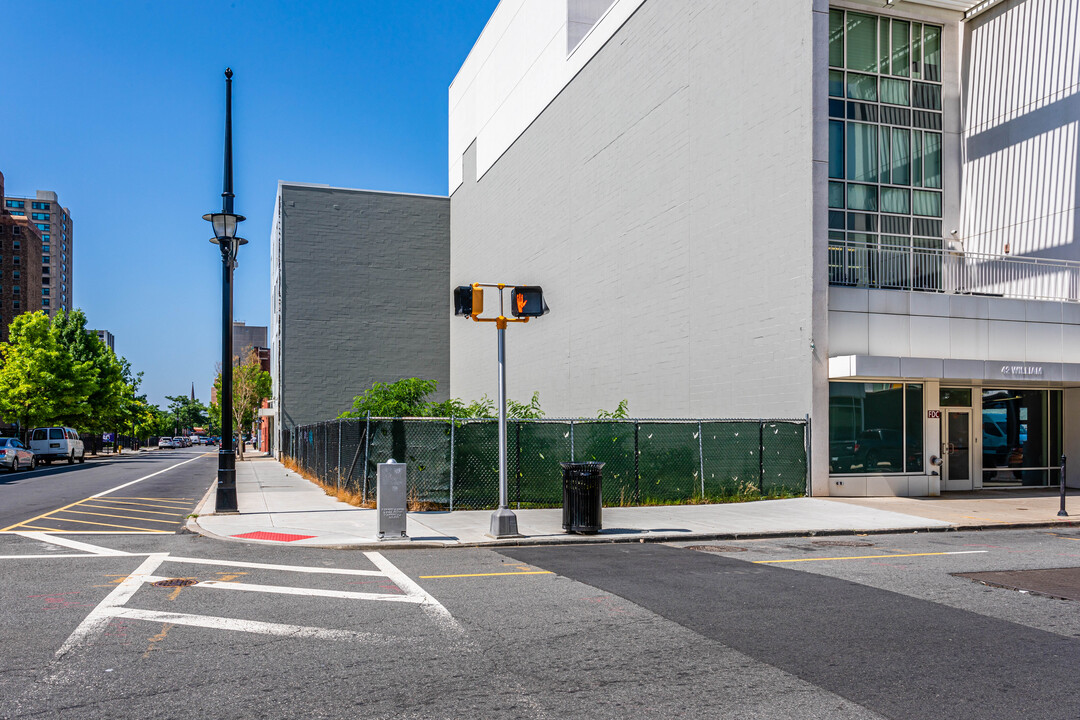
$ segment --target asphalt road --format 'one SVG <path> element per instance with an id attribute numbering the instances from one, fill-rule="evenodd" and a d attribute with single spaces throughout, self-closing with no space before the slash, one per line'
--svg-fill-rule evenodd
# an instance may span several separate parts
<path id="1" fill-rule="evenodd" d="M 216 466 L 215 454 L 202 447 L 88 458 L 84 464 L 55 464 L 32 471 L 0 474 L 0 530 L 18 530 L 84 532 L 173 532 L 182 525 L 212 482 Z"/>
<path id="2" fill-rule="evenodd" d="M 700 544 L 718 552 L 645 544 L 503 549 L 343 551 L 214 541 L 189 534 L 72 535 L 0 534 L 0 717 L 67 718 L 720 718 L 1077 718 L 1080 710 L 1071 681 L 1080 670 L 1080 615 L 1074 602 L 980 584 L 957 573 L 1080 566 L 1080 535 L 1046 530 L 828 538 L 861 546 L 826 545 L 818 538 Z"/>

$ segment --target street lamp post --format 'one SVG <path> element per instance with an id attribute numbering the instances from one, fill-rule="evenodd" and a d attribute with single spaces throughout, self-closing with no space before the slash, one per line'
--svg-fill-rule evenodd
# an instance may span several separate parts
<path id="1" fill-rule="evenodd" d="M 237 513 L 238 509 L 235 479 L 235 455 L 232 436 L 233 364 L 232 330 L 233 304 L 232 280 L 239 246 L 248 242 L 236 236 L 237 224 L 246 218 L 233 212 L 233 190 L 231 114 L 231 68 L 226 68 L 226 112 L 223 190 L 222 195 L 222 212 L 203 214 L 203 219 L 213 223 L 214 237 L 209 241 L 219 246 L 222 260 L 222 369 L 221 390 L 219 399 L 221 411 L 221 441 L 219 446 L 215 512 L 220 513 Z"/>

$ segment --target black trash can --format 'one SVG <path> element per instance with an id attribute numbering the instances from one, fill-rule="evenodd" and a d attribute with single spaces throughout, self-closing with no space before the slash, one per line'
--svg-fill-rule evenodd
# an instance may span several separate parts
<path id="1" fill-rule="evenodd" d="M 563 469 L 563 529 L 570 533 L 595 534 L 602 529 L 602 477 L 601 470 L 605 463 L 592 461 L 590 462 L 564 462 L 560 464 Z"/>

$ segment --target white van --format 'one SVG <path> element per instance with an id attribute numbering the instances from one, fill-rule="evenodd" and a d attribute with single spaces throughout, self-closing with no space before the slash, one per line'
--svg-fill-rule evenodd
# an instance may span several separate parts
<path id="1" fill-rule="evenodd" d="M 53 460 L 60 460 L 67 459 L 68 463 L 73 464 L 77 459 L 80 463 L 85 462 L 85 452 L 84 445 L 75 429 L 64 427 L 35 428 L 30 432 L 28 444 L 30 449 L 34 452 L 36 459 L 47 464 Z"/>

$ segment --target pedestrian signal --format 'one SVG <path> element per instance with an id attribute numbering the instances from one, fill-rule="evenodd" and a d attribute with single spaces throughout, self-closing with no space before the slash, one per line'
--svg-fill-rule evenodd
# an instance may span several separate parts
<path id="1" fill-rule="evenodd" d="M 454 289 L 454 297 L 455 315 L 467 317 L 476 316 L 480 315 L 483 311 L 483 288 L 468 286 L 460 286 Z"/>
<path id="2" fill-rule="evenodd" d="M 511 292 L 511 312 L 514 317 L 539 317 L 550 311 L 544 299 L 542 288 L 538 286 L 517 286 Z"/>

